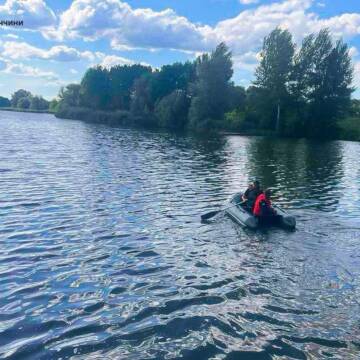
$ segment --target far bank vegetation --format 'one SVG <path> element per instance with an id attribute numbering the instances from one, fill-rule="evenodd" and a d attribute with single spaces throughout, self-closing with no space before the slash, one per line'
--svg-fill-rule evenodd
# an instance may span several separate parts
<path id="1" fill-rule="evenodd" d="M 317 33 L 307 36 L 299 46 L 295 45 L 290 31 L 275 28 L 264 40 L 259 63 L 255 70 L 254 80 L 248 88 L 236 85 L 232 82 L 233 70 L 232 55 L 225 43 L 221 43 L 210 53 L 205 53 L 192 62 L 176 63 L 156 69 L 138 64 L 134 65 L 114 66 L 109 69 L 100 66 L 89 68 L 84 75 L 80 84 L 70 84 L 62 88 L 57 99 L 48 104 L 48 108 L 55 112 L 58 117 L 145 127 L 159 127 L 176 130 L 201 131 L 222 131 L 249 134 L 265 134 L 296 137 L 339 138 L 360 140 L 360 101 L 351 99 L 353 74 L 353 67 L 349 53 L 348 45 L 341 40 L 334 40 L 326 28 Z M 24 100 L 18 99 L 16 106 L 39 107 L 41 102 L 28 95 Z"/>

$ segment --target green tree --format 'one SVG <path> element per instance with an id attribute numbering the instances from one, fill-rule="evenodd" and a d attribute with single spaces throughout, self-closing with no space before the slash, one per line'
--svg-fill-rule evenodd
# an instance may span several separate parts
<path id="1" fill-rule="evenodd" d="M 30 109 L 33 110 L 48 110 L 49 106 L 49 102 L 47 100 L 40 96 L 34 96 L 31 98 L 30 105 Z"/>
<path id="2" fill-rule="evenodd" d="M 152 110 L 151 101 L 149 91 L 149 79 L 146 75 L 135 80 L 134 83 L 133 90 L 131 96 L 131 112 L 136 115 L 149 115 Z"/>
<path id="3" fill-rule="evenodd" d="M 190 99 L 189 98 L 184 90 L 178 89 L 180 90 L 175 90 L 170 94 L 164 97 L 156 104 L 154 112 L 156 117 L 157 117 L 159 126 L 167 128 L 178 129 L 182 129 L 186 126 L 188 112 L 190 103 Z"/>
<path id="4" fill-rule="evenodd" d="M 81 93 L 84 104 L 88 107 L 95 109 L 106 109 L 109 104 L 110 94 L 110 85 L 109 72 L 107 69 L 100 66 L 96 66 L 98 67 L 89 68 L 82 79 L 81 84 Z"/>
<path id="5" fill-rule="evenodd" d="M 273 109 L 273 104 L 269 103 L 267 96 L 267 90 L 252 85 L 247 88 L 246 93 L 246 113 L 249 117 L 253 119 L 255 127 L 266 128 L 268 124 L 268 119 L 266 115 Z"/>
<path id="6" fill-rule="evenodd" d="M 254 85 L 260 88 L 267 101 L 263 103 L 263 112 L 266 113 L 266 117 L 270 120 L 269 127 L 273 127 L 279 133 L 281 129 L 281 108 L 286 107 L 289 97 L 289 87 L 291 78 L 295 46 L 292 39 L 292 36 L 288 30 L 283 30 L 276 28 L 264 39 L 260 63 L 255 72 L 255 78 Z"/>
<path id="7" fill-rule="evenodd" d="M 354 90 L 351 86 L 353 78 L 353 68 L 349 51 L 348 46 L 339 40 L 334 43 L 328 29 L 323 29 L 316 35 L 310 35 L 304 39 L 301 49 L 295 58 L 294 75 L 295 82 L 294 91 L 296 97 L 306 111 L 303 115 L 305 119 L 305 129 L 307 136 L 316 137 L 331 137 L 335 135 L 337 131 L 337 121 L 339 117 L 343 117 L 349 110 L 351 105 L 351 94 Z"/>
<path id="8" fill-rule="evenodd" d="M 109 77 L 110 85 L 109 94 L 110 98 L 109 100 L 111 109 L 116 109 L 129 110 L 130 106 L 131 96 L 131 90 L 134 84 L 135 79 L 139 78 L 145 74 L 149 74 L 153 71 L 150 66 L 145 66 L 138 64 L 133 65 L 126 65 L 122 66 L 118 65 L 110 68 L 109 73 Z"/>
<path id="9" fill-rule="evenodd" d="M 191 88 L 191 92 L 192 98 L 189 113 L 190 127 L 201 129 L 205 129 L 213 126 L 214 122 L 222 119 L 224 114 L 229 108 L 229 101 L 231 89 L 231 85 L 230 80 L 233 73 L 231 53 L 225 43 L 221 43 L 217 47 L 211 54 L 204 54 L 196 59 L 196 79 Z"/>
<path id="10" fill-rule="evenodd" d="M 0 96 L 0 107 L 10 107 L 11 105 L 11 103 L 9 99 L 5 97 Z"/>
<path id="11" fill-rule="evenodd" d="M 29 109 L 30 107 L 31 101 L 31 97 L 22 97 L 18 100 L 17 105 L 17 107 L 20 109 Z"/>
<path id="12" fill-rule="evenodd" d="M 358 99 L 352 99 L 351 102 L 351 106 L 349 110 L 349 115 L 355 117 L 359 118 L 360 120 L 360 100 Z"/>
<path id="13" fill-rule="evenodd" d="M 234 85 L 230 87 L 230 97 L 229 106 L 231 110 L 236 109 L 242 111 L 245 109 L 246 103 L 246 91 L 244 87 L 240 86 L 234 86 Z"/>
<path id="14" fill-rule="evenodd" d="M 39 110 L 48 110 L 49 108 L 49 106 L 50 102 L 45 99 L 44 98 L 40 96 L 39 101 Z"/>
<path id="15" fill-rule="evenodd" d="M 59 97 L 59 103 L 62 106 L 77 107 L 82 105 L 81 94 L 81 85 L 77 84 L 70 84 L 65 87 L 61 87 L 58 97 Z"/>
<path id="16" fill-rule="evenodd" d="M 195 75 L 195 67 L 194 63 L 190 62 L 181 63 L 177 62 L 170 65 L 166 65 L 162 66 L 160 70 L 154 72 L 151 77 L 150 82 L 150 91 L 152 102 L 155 103 L 159 100 L 165 96 L 170 94 L 175 90 L 182 90 L 187 91 L 190 82 L 194 81 Z"/>
<path id="17" fill-rule="evenodd" d="M 150 75 L 144 75 L 134 81 L 134 84 L 131 95 L 131 103 L 130 110 L 135 119 L 135 124 L 140 125 L 147 127 L 155 127 L 157 124 L 156 119 L 153 115 L 154 106 L 151 99 L 149 88 Z"/>
<path id="18" fill-rule="evenodd" d="M 56 99 L 52 99 L 49 104 L 49 110 L 53 112 L 56 112 L 58 109 L 59 105 L 59 101 Z"/>
<path id="19" fill-rule="evenodd" d="M 21 98 L 31 98 L 32 96 L 32 94 L 28 91 L 23 89 L 19 89 L 14 93 L 12 94 L 11 99 L 11 106 L 15 108 L 20 106 L 18 104 L 18 103 Z"/>

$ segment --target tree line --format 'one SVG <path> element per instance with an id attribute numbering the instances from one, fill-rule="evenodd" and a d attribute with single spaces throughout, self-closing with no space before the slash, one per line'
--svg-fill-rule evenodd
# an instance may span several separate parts
<path id="1" fill-rule="evenodd" d="M 58 98 L 49 103 L 50 108 L 60 117 L 91 119 L 96 117 L 100 122 L 110 118 L 135 125 L 181 129 L 204 130 L 223 130 L 259 134 L 264 133 L 303 137 L 336 137 L 341 119 L 353 115 L 359 104 L 351 100 L 353 73 L 353 68 L 348 46 L 341 40 L 334 40 L 327 29 L 305 37 L 300 46 L 296 46 L 290 31 L 275 28 L 264 40 L 253 82 L 247 89 L 232 82 L 233 68 L 232 55 L 225 43 L 221 43 L 210 53 L 206 53 L 198 57 L 193 61 L 165 65 L 158 69 L 138 64 L 132 65 L 115 66 L 108 69 L 100 66 L 88 68 L 79 84 L 70 84 L 60 90 Z"/>
<path id="2" fill-rule="evenodd" d="M 36 110 L 45 111 L 49 109 L 51 102 L 48 101 L 41 96 L 35 95 L 28 91 L 23 89 L 20 89 L 12 94 L 11 99 L 4 97 L 0 96 L 0 107 L 11 108 L 25 110 L 33 110 L 38 111 Z"/>

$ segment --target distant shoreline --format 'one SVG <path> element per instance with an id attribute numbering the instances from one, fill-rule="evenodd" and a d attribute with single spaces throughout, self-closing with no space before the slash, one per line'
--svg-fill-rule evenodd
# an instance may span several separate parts
<path id="1" fill-rule="evenodd" d="M 19 112 L 36 113 L 43 113 L 54 114 L 54 112 L 47 110 L 40 110 L 24 109 L 8 107 L 0 107 L 0 111 L 4 111 Z"/>

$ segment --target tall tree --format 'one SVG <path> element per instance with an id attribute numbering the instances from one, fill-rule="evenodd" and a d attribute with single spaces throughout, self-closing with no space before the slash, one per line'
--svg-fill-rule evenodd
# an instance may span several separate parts
<path id="1" fill-rule="evenodd" d="M 91 108 L 98 109 L 106 109 L 109 103 L 109 96 L 110 88 L 109 73 L 107 69 L 100 66 L 96 66 L 98 67 L 89 68 L 82 79 L 81 84 L 81 94 L 85 105 Z"/>
<path id="2" fill-rule="evenodd" d="M 255 78 L 254 85 L 262 89 L 262 91 L 266 96 L 267 101 L 265 107 L 271 111 L 268 118 L 276 120 L 271 122 L 275 124 L 275 129 L 278 133 L 281 128 L 281 109 L 286 106 L 289 96 L 289 84 L 291 77 L 295 46 L 292 39 L 292 36 L 288 30 L 283 30 L 276 28 L 264 39 L 260 63 L 255 72 Z M 273 124 L 268 125 L 273 126 Z"/>
<path id="3" fill-rule="evenodd" d="M 154 108 L 154 104 L 152 103 L 149 88 L 149 83 L 151 75 L 145 75 L 135 80 L 133 88 L 131 95 L 131 104 L 130 109 L 135 118 L 134 122 L 138 125 L 141 125 L 147 127 L 153 127 L 157 126 L 156 119 L 153 115 Z"/>
<path id="4" fill-rule="evenodd" d="M 111 67 L 109 71 L 110 90 L 110 108 L 115 109 L 129 110 L 130 106 L 131 94 L 131 90 L 134 84 L 134 80 L 146 74 L 150 74 L 152 70 L 150 66 L 145 66 L 138 64 L 131 65 L 117 66 Z"/>
<path id="5" fill-rule="evenodd" d="M 190 126 L 196 128 L 208 128 L 212 126 L 213 121 L 221 120 L 224 114 L 229 108 L 229 102 L 232 84 L 230 82 L 233 73 L 231 53 L 225 43 L 220 43 L 211 54 L 204 54 L 196 59 L 196 79 L 191 88 L 191 92 L 192 98 L 189 113 Z"/>
<path id="6" fill-rule="evenodd" d="M 58 110 L 59 106 L 59 102 L 58 99 L 52 99 L 49 104 L 49 110 L 53 112 L 59 111 Z"/>
<path id="7" fill-rule="evenodd" d="M 49 103 L 47 100 L 40 96 L 33 96 L 31 99 L 30 105 L 30 109 L 33 110 L 47 110 L 49 107 Z"/>
<path id="8" fill-rule="evenodd" d="M 17 105 L 17 107 L 20 109 L 29 109 L 30 107 L 31 101 L 31 97 L 22 97 L 18 100 Z"/>
<path id="9" fill-rule="evenodd" d="M 304 39 L 301 49 L 295 58 L 294 76 L 295 82 L 295 94 L 305 106 L 307 110 L 305 114 L 305 127 L 307 136 L 324 137 L 330 137 L 334 135 L 337 129 L 337 119 L 346 113 L 349 109 L 351 105 L 351 94 L 354 90 L 351 86 L 353 78 L 353 69 L 350 56 L 348 46 L 339 40 L 334 43 L 328 29 L 323 29 L 316 35 L 312 34 Z"/>
<path id="10" fill-rule="evenodd" d="M 235 109 L 244 110 L 246 102 L 246 92 L 245 88 L 241 86 L 236 86 L 234 85 L 230 87 L 230 99 L 229 103 L 230 109 Z"/>
<path id="11" fill-rule="evenodd" d="M 349 115 L 353 117 L 356 117 L 360 119 L 360 100 L 358 99 L 352 99 L 351 101 L 351 105 L 349 111 Z"/>
<path id="12" fill-rule="evenodd" d="M 158 120 L 159 125 L 162 127 L 174 129 L 183 129 L 186 125 L 189 106 L 190 101 L 185 91 L 180 89 L 176 89 L 170 94 L 165 96 L 159 101 L 157 103 L 155 107 L 154 112 Z"/>
<path id="13" fill-rule="evenodd" d="M 18 103 L 21 98 L 29 98 L 29 100 L 32 96 L 32 94 L 28 91 L 23 89 L 19 89 L 19 90 L 12 94 L 11 99 L 11 106 L 16 108 L 17 106 L 18 108 Z M 24 104 L 28 104 L 26 100 Z"/>
<path id="14" fill-rule="evenodd" d="M 153 73 L 150 82 L 150 87 L 151 97 L 154 104 L 159 100 L 165 96 L 170 94 L 175 90 L 187 90 L 190 82 L 194 81 L 195 75 L 195 67 L 194 63 L 190 62 L 181 63 L 177 62 L 170 65 L 165 65 L 161 67 L 161 69 Z"/>
<path id="15" fill-rule="evenodd" d="M 148 76 L 143 76 L 135 80 L 131 97 L 131 110 L 133 114 L 142 116 L 143 115 L 149 115 L 152 110 L 152 106 L 149 91 L 149 80 Z"/>
<path id="16" fill-rule="evenodd" d="M 82 103 L 81 98 L 81 86 L 78 84 L 70 84 L 65 87 L 61 87 L 58 97 L 59 97 L 59 103 L 63 106 L 69 106 L 74 107 L 81 106 Z"/>

